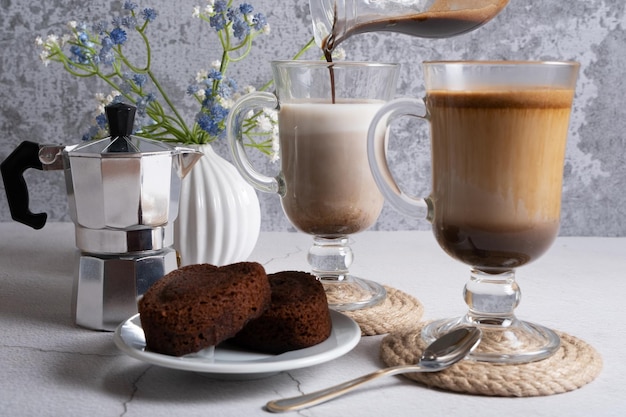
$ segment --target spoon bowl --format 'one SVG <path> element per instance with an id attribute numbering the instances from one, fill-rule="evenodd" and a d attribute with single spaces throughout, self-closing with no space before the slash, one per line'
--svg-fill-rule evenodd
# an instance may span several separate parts
<path id="1" fill-rule="evenodd" d="M 476 327 L 462 327 L 445 334 L 430 344 L 423 352 L 417 364 L 401 365 L 382 369 L 346 382 L 305 395 L 271 401 L 266 404 L 266 410 L 273 412 L 282 412 L 298 410 L 316 405 L 338 397 L 368 382 L 383 376 L 393 375 L 416 372 L 436 372 L 446 369 L 467 356 L 480 342 L 482 335 L 481 331 Z"/>

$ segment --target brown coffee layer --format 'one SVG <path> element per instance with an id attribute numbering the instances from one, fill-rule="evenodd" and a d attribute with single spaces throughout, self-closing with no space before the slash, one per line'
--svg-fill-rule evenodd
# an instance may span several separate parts
<path id="1" fill-rule="evenodd" d="M 507 227 L 505 224 L 500 227 L 485 227 L 485 225 L 459 224 L 453 224 L 445 222 L 438 222 L 433 225 L 435 236 L 440 246 L 453 257 L 465 263 L 479 268 L 485 272 L 500 272 L 507 269 L 516 268 L 535 260 L 548 250 L 559 232 L 559 221 L 554 222 L 538 223 L 529 224 L 526 228 Z"/>

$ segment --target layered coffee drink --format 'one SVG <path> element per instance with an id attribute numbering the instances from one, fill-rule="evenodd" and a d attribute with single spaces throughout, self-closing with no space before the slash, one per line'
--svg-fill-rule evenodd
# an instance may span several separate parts
<path id="1" fill-rule="evenodd" d="M 433 190 L 430 198 L 434 206 L 433 229 L 438 242 L 447 253 L 461 261 L 487 272 L 497 272 L 521 266 L 537 258 L 548 249 L 557 235 L 559 229 L 562 175 L 570 112 L 574 91 L 569 89 L 529 88 L 512 87 L 489 91 L 429 91 L 426 100 L 431 119 L 433 179 Z"/>
<path id="2" fill-rule="evenodd" d="M 386 126 L 370 132 L 370 125 L 375 115 L 395 93 L 399 64 L 344 62 L 330 65 L 322 61 L 306 61 L 290 60 L 272 62 L 276 93 L 254 92 L 243 96 L 233 107 L 227 121 L 227 134 L 236 167 L 246 180 L 259 190 L 279 194 L 284 211 L 290 222 L 299 231 L 312 235 L 313 243 L 307 254 L 307 260 L 314 275 L 323 283 L 330 308 L 341 311 L 356 310 L 376 305 L 386 298 L 386 289 L 379 283 L 352 275 L 349 270 L 354 258 L 348 235 L 365 230 L 376 221 L 382 209 L 384 199 L 371 173 L 367 151 L 370 142 L 382 147 L 385 141 Z M 281 170 L 274 176 L 268 176 L 256 170 L 246 154 L 242 138 L 244 120 L 251 111 L 257 111 L 261 107 L 269 107 L 278 110 L 279 139 Z"/>
<path id="3" fill-rule="evenodd" d="M 367 158 L 367 132 L 373 116 L 382 106 L 383 101 L 349 101 L 338 99 L 334 104 L 311 101 L 281 103 L 279 118 L 280 148 L 285 192 L 281 200 L 284 211 L 292 224 L 302 232 L 323 237 L 343 236 L 364 230 L 373 224 L 379 216 L 384 200 L 372 177 Z M 385 132 L 383 127 L 378 134 L 378 139 L 382 144 Z"/>
<path id="4" fill-rule="evenodd" d="M 427 120 L 431 128 L 431 147 L 432 184 L 430 196 L 426 198 L 413 197 L 402 191 L 390 172 L 384 148 L 376 148 L 371 129 L 368 135 L 368 156 L 374 178 L 391 205 L 410 216 L 427 217 L 438 243 L 449 255 L 472 268 L 463 290 L 467 313 L 459 317 L 432 321 L 421 328 L 421 338 L 428 344 L 458 327 L 475 326 L 482 330 L 481 344 L 468 355 L 472 360 L 506 364 L 527 363 L 544 359 L 558 351 L 562 341 L 557 333 L 543 326 L 518 319 L 515 314 L 521 295 L 516 279 L 517 268 L 531 262 L 546 252 L 557 236 L 559 228 L 563 169 L 569 121 L 579 67 L 577 62 L 557 61 L 435 61 L 424 63 L 425 100 L 405 98 L 389 101 L 374 118 L 372 129 L 386 116 L 385 125 L 392 124 L 399 118 L 409 115 Z"/>

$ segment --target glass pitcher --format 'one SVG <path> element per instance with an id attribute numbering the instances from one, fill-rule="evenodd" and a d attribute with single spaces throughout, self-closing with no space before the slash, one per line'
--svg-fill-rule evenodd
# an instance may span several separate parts
<path id="1" fill-rule="evenodd" d="M 310 5 L 315 41 L 326 52 L 331 51 L 345 40 L 355 34 L 378 31 L 396 32 L 424 38 L 446 38 L 469 32 L 488 22 L 501 12 L 508 3 L 508 0 L 310 0 Z"/>

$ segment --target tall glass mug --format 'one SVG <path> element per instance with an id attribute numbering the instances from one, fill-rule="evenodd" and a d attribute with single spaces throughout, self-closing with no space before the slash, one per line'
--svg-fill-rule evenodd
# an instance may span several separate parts
<path id="1" fill-rule="evenodd" d="M 504 363 L 522 363 L 546 358 L 555 352 L 560 344 L 559 337 L 549 328 L 516 319 L 514 311 L 520 300 L 520 291 L 515 279 L 515 269 L 540 257 L 552 244 L 559 231 L 563 166 L 570 114 L 579 67 L 578 63 L 568 62 L 428 62 L 424 64 L 426 99 L 399 99 L 386 104 L 374 118 L 368 139 L 368 157 L 376 183 L 391 204 L 409 216 L 427 218 L 431 223 L 437 241 L 447 254 L 471 267 L 470 278 L 464 289 L 464 297 L 469 309 L 464 317 L 434 321 L 423 328 L 422 337 L 430 341 L 458 326 L 477 325 L 483 330 L 483 342 L 471 356 L 475 360 Z M 430 121 L 432 160 L 432 190 L 429 197 L 421 199 L 408 196 L 398 187 L 389 170 L 384 147 L 376 138 L 376 132 L 406 114 Z"/>
<path id="2" fill-rule="evenodd" d="M 348 271 L 353 259 L 348 236 L 366 229 L 375 223 L 382 209 L 384 199 L 372 177 L 367 158 L 367 139 L 368 129 L 375 113 L 394 96 L 399 66 L 394 64 L 343 62 L 331 63 L 320 61 L 278 61 L 271 64 L 277 94 L 257 92 L 242 97 L 232 108 L 227 121 L 228 139 L 236 166 L 244 178 L 258 190 L 278 194 L 285 214 L 296 229 L 313 236 L 313 244 L 307 256 L 313 274 L 319 278 L 325 288 L 330 307 L 337 310 L 354 310 L 375 305 L 384 299 L 386 291 L 379 283 L 353 276 Z M 246 154 L 242 140 L 242 119 L 250 112 L 264 107 L 278 110 L 280 155 L 281 167 L 279 174 L 273 177 L 262 174 L 253 168 Z M 374 142 L 383 144 L 386 129 L 382 127 L 371 136 Z"/>

